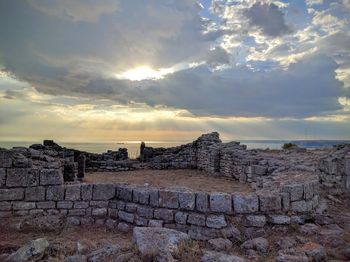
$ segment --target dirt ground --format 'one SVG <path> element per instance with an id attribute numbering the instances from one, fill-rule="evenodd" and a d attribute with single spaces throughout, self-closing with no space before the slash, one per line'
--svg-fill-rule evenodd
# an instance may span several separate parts
<path id="1" fill-rule="evenodd" d="M 225 192 L 229 193 L 240 192 L 251 192 L 251 189 L 249 185 L 242 184 L 238 181 L 230 178 L 209 176 L 207 173 L 197 170 L 134 170 L 136 171 L 113 172 L 99 172 L 89 173 L 84 177 L 84 182 L 91 183 L 113 182 L 118 183 L 125 183 L 133 185 L 143 185 L 147 183 L 149 185 L 164 188 L 184 188 L 195 191 L 216 192 Z"/>

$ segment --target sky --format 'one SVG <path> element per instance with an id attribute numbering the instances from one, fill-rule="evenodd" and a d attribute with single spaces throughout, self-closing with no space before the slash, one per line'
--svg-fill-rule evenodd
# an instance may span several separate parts
<path id="1" fill-rule="evenodd" d="M 0 4 L 0 141 L 33 141 L 52 138 L 59 141 L 82 142 L 99 142 L 121 140 L 190 140 L 203 133 L 219 131 L 223 139 L 350 139 L 350 0 L 261 0 L 106 0 L 2 0 Z"/>

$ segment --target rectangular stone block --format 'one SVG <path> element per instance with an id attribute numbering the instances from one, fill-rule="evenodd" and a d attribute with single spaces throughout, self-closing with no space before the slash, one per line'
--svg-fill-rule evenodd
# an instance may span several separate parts
<path id="1" fill-rule="evenodd" d="M 86 214 L 86 213 L 85 209 L 71 209 L 69 210 L 68 211 L 68 216 L 85 216 Z"/>
<path id="2" fill-rule="evenodd" d="M 57 204 L 57 208 L 62 209 L 72 209 L 73 207 L 73 201 L 58 201 Z"/>
<path id="3" fill-rule="evenodd" d="M 91 207 L 101 207 L 99 208 L 106 207 L 107 209 L 108 205 L 108 201 L 90 201 L 89 204 Z"/>
<path id="4" fill-rule="evenodd" d="M 35 202 L 13 202 L 13 210 L 24 210 L 35 209 L 36 207 L 36 206 Z"/>
<path id="5" fill-rule="evenodd" d="M 0 150 L 0 167 L 3 168 L 10 168 L 12 165 L 12 158 L 10 152 L 6 150 Z"/>
<path id="6" fill-rule="evenodd" d="M 72 201 L 81 200 L 81 186 L 79 185 L 67 185 L 65 189 L 65 200 L 70 200 Z"/>
<path id="7" fill-rule="evenodd" d="M 169 223 L 173 222 L 174 220 L 174 212 L 173 210 L 165 209 L 157 209 L 155 210 L 154 211 L 154 218 L 163 220 L 164 222 Z"/>
<path id="8" fill-rule="evenodd" d="M 260 211 L 264 212 L 273 211 L 277 211 L 281 210 L 282 206 L 281 197 L 276 193 L 277 194 L 266 195 L 261 195 L 259 196 L 260 206 Z"/>
<path id="9" fill-rule="evenodd" d="M 117 209 L 120 210 L 125 210 L 126 202 L 122 201 L 117 201 Z"/>
<path id="10" fill-rule="evenodd" d="M 10 211 L 0 211 L 0 218 L 11 217 L 12 216 L 12 212 Z"/>
<path id="11" fill-rule="evenodd" d="M 175 215 L 175 222 L 178 224 L 185 224 L 187 223 L 188 213 L 182 212 L 176 212 Z"/>
<path id="12" fill-rule="evenodd" d="M 131 223 L 135 222 L 134 221 L 134 217 L 135 217 L 133 213 L 129 213 L 124 211 L 119 211 L 118 214 L 119 219 L 126 222 Z"/>
<path id="13" fill-rule="evenodd" d="M 242 223 L 244 226 L 253 227 L 264 227 L 266 223 L 266 217 L 263 215 L 248 215 L 243 219 Z"/>
<path id="14" fill-rule="evenodd" d="M 64 183 L 62 171 L 59 169 L 42 169 L 40 172 L 40 184 L 43 185 L 59 185 Z"/>
<path id="15" fill-rule="evenodd" d="M 269 222 L 273 224 L 282 225 L 286 225 L 290 224 L 291 220 L 289 216 L 283 215 L 273 215 L 269 216 Z"/>
<path id="16" fill-rule="evenodd" d="M 296 201 L 291 203 L 291 210 L 297 212 L 306 212 L 308 211 L 308 207 L 306 201 L 304 200 L 300 200 L 302 201 Z"/>
<path id="17" fill-rule="evenodd" d="M 231 214 L 232 212 L 232 202 L 231 195 L 224 193 L 211 193 L 210 196 L 210 210 L 213 212 L 227 213 Z"/>
<path id="18" fill-rule="evenodd" d="M 0 168 L 0 187 L 4 186 L 6 182 L 6 169 L 4 168 Z"/>
<path id="19" fill-rule="evenodd" d="M 25 197 L 26 201 L 41 201 L 45 200 L 45 187 L 39 186 L 37 187 L 27 187 L 25 190 Z"/>
<path id="20" fill-rule="evenodd" d="M 116 190 L 115 185 L 111 184 L 95 184 L 93 187 L 93 200 L 108 200 L 113 199 L 116 195 Z"/>
<path id="21" fill-rule="evenodd" d="M 257 195 L 252 195 L 254 194 L 249 195 L 237 194 L 233 196 L 233 200 L 234 212 L 236 213 L 243 214 L 250 213 L 254 213 L 259 211 L 259 200 Z"/>
<path id="22" fill-rule="evenodd" d="M 118 185 L 117 190 L 117 198 L 123 200 L 131 202 L 133 198 L 133 188 L 129 186 L 125 185 Z"/>
<path id="23" fill-rule="evenodd" d="M 64 186 L 63 186 L 59 185 L 61 186 L 51 186 L 47 187 L 46 192 L 46 200 L 50 200 L 57 201 L 64 200 L 64 193 L 65 189 Z"/>
<path id="24" fill-rule="evenodd" d="M 227 225 L 224 215 L 208 215 L 206 219 L 206 226 L 210 228 L 214 228 L 218 229 L 226 227 Z"/>
<path id="25" fill-rule="evenodd" d="M 153 208 L 152 208 L 145 206 L 138 206 L 137 209 L 137 214 L 142 217 L 151 218 L 153 218 L 153 212 L 154 212 Z"/>
<path id="26" fill-rule="evenodd" d="M 103 217 L 107 215 L 107 208 L 93 208 L 92 211 L 92 216 Z"/>
<path id="27" fill-rule="evenodd" d="M 91 184 L 82 184 L 81 187 L 81 196 L 82 200 L 92 200 L 92 193 L 93 185 Z"/>
<path id="28" fill-rule="evenodd" d="M 24 168 L 9 168 L 7 171 L 6 182 L 6 186 L 9 187 L 21 187 L 32 186 L 36 186 L 39 184 L 39 180 L 38 171 L 34 169 Z"/>
<path id="29" fill-rule="evenodd" d="M 135 224 L 138 226 L 147 226 L 148 224 L 148 219 L 144 218 L 145 217 L 135 216 Z"/>
<path id="30" fill-rule="evenodd" d="M 134 188 L 133 193 L 133 200 L 134 202 L 146 205 L 150 204 L 149 203 L 149 199 L 150 197 L 149 190 L 145 188 Z"/>
<path id="31" fill-rule="evenodd" d="M 290 193 L 290 199 L 291 201 L 295 201 L 302 200 L 304 195 L 303 186 L 302 184 L 292 184 L 290 185 L 285 185 L 282 189 L 283 192 L 287 192 Z"/>
<path id="32" fill-rule="evenodd" d="M 157 189 L 152 189 L 149 191 L 150 197 L 150 205 L 153 207 L 159 207 L 159 190 Z"/>
<path id="33" fill-rule="evenodd" d="M 148 225 L 150 227 L 163 227 L 164 221 L 160 220 L 158 220 L 152 219 L 154 220 L 149 220 Z"/>
<path id="34" fill-rule="evenodd" d="M 200 193 L 196 193 L 196 210 L 202 212 L 208 212 L 209 210 L 209 196 L 208 194 L 203 192 L 198 192 Z"/>
<path id="35" fill-rule="evenodd" d="M 126 210 L 128 212 L 132 212 L 132 213 L 136 212 L 136 211 L 138 207 L 139 206 L 135 203 L 126 203 L 125 211 Z"/>
<path id="36" fill-rule="evenodd" d="M 178 194 L 179 206 L 181 209 L 188 210 L 194 210 L 195 206 L 195 193 L 191 192 L 179 192 Z"/>
<path id="37" fill-rule="evenodd" d="M 0 189 L 0 201 L 7 201 L 18 200 L 22 200 L 24 197 L 24 189 L 20 188 L 16 188 L 14 189 Z"/>
<path id="38" fill-rule="evenodd" d="M 53 201 L 41 201 L 43 202 L 38 202 L 36 203 L 36 207 L 40 209 L 54 209 L 56 205 L 57 204 Z"/>
<path id="39" fill-rule="evenodd" d="M 12 207 L 11 202 L 0 202 L 0 211 L 7 211 L 11 210 Z"/>
<path id="40" fill-rule="evenodd" d="M 306 200 L 308 200 L 312 199 L 312 198 L 314 194 L 314 188 L 312 183 L 310 182 L 305 182 L 303 186 L 304 187 L 303 191 L 304 193 L 304 197 L 302 197 Z"/>
<path id="41" fill-rule="evenodd" d="M 87 201 L 74 201 L 74 208 L 78 209 L 83 208 L 88 208 L 89 206 L 89 202 Z"/>
<path id="42" fill-rule="evenodd" d="M 178 192 L 177 191 L 165 190 L 160 190 L 159 193 L 159 205 L 160 207 L 171 208 L 178 208 L 179 206 L 178 196 Z"/>
<path id="43" fill-rule="evenodd" d="M 192 213 L 188 215 L 187 221 L 189 224 L 201 226 L 205 226 L 206 222 L 206 216 L 204 214 L 200 214 Z"/>
<path id="44" fill-rule="evenodd" d="M 281 198 L 282 202 L 282 210 L 285 211 L 289 211 L 290 207 L 290 194 L 286 192 L 282 193 L 280 193 Z"/>

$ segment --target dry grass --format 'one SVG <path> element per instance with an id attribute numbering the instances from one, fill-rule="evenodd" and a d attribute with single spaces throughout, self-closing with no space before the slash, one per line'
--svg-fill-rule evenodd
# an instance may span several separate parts
<path id="1" fill-rule="evenodd" d="M 238 192 L 251 192 L 251 189 L 249 185 L 242 184 L 235 179 L 223 177 L 213 177 L 202 171 L 196 170 L 148 170 L 140 170 L 120 172 L 100 172 L 88 173 L 84 179 L 84 182 L 91 183 L 113 182 L 116 183 L 124 183 L 141 186 L 147 183 L 147 185 L 165 188 L 185 188 L 190 190 L 212 192 L 225 192 L 229 193 Z"/>

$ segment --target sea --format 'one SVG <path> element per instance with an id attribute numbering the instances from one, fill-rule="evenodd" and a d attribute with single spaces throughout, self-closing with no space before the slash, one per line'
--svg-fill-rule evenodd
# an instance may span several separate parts
<path id="1" fill-rule="evenodd" d="M 296 144 L 300 147 L 305 148 L 317 148 L 328 147 L 339 144 L 350 144 L 350 140 L 279 140 L 240 140 L 241 144 L 247 145 L 247 149 L 281 149 L 282 145 L 286 143 L 292 143 Z M 62 146 L 68 148 L 72 148 L 84 151 L 96 153 L 100 153 L 105 152 L 108 150 L 116 150 L 119 148 L 128 148 L 129 158 L 135 158 L 139 156 L 140 150 L 140 145 L 141 141 L 124 141 L 112 142 L 94 143 L 88 142 L 84 143 L 68 142 L 58 142 L 57 143 Z M 176 146 L 192 142 L 190 141 L 145 141 L 146 146 L 155 147 L 164 147 L 164 148 Z M 28 147 L 33 144 L 39 144 L 43 141 L 0 141 L 0 147 L 9 149 L 13 147 L 23 146 Z M 227 140 L 222 142 L 228 142 Z"/>

